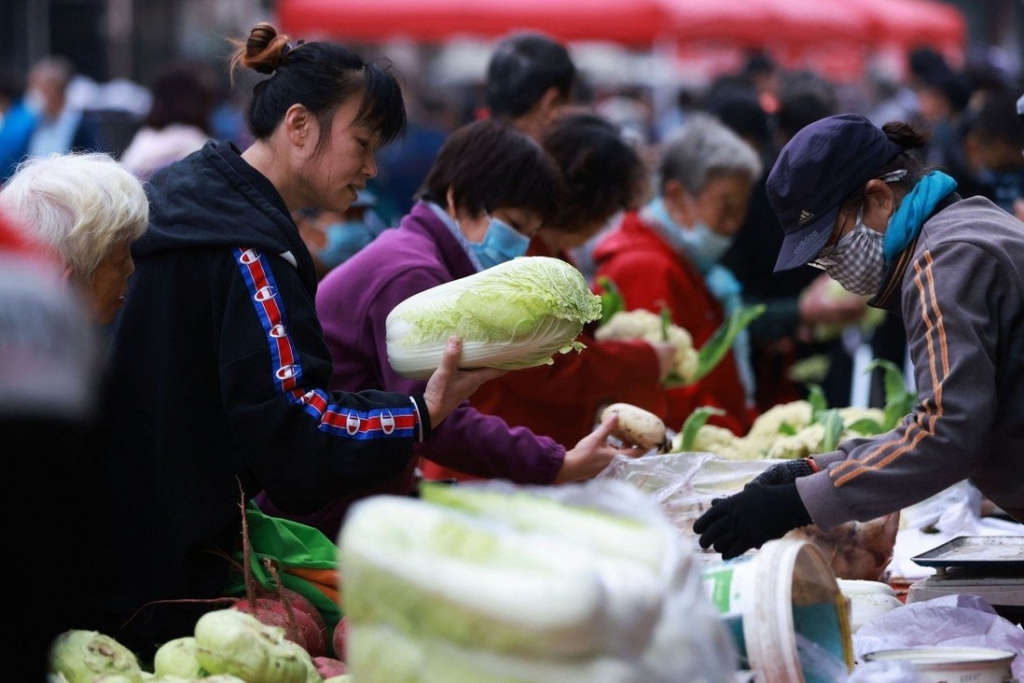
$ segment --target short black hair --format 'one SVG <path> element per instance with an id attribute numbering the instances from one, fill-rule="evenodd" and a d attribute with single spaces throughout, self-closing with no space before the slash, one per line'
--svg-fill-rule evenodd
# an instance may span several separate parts
<path id="1" fill-rule="evenodd" d="M 576 68 L 566 47 L 549 36 L 534 32 L 522 32 L 513 34 L 499 42 L 488 64 L 486 87 L 486 103 L 494 117 L 506 119 L 515 119 L 527 113 L 551 87 L 555 87 L 564 99 L 570 99 L 576 78 Z"/>
<path id="2" fill-rule="evenodd" d="M 643 200 L 646 194 L 648 177 L 646 165 L 636 148 L 623 136 L 620 127 L 600 115 L 587 111 L 567 113 L 557 118 L 544 133 L 541 144 L 559 165 L 562 174 L 563 190 L 557 210 L 548 227 L 567 232 L 580 232 L 598 222 L 605 222 L 618 212 L 636 208 Z"/>
<path id="3" fill-rule="evenodd" d="M 442 146 L 417 195 L 421 199 L 447 207 L 449 189 L 455 206 L 475 215 L 490 213 L 499 208 L 519 208 L 533 211 L 546 223 L 553 214 L 560 189 L 560 175 L 554 161 L 532 138 L 493 119 L 484 119 L 463 126 L 451 134 Z"/>

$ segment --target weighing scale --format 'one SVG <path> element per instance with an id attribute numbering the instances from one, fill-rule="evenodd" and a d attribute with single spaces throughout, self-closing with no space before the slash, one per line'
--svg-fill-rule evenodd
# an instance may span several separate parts
<path id="1" fill-rule="evenodd" d="M 961 536 L 911 559 L 917 564 L 936 568 L 936 574 L 909 586 L 906 603 L 919 602 L 955 593 L 968 593 L 981 597 L 999 614 L 1013 623 L 1024 624 L 1024 536 Z"/>

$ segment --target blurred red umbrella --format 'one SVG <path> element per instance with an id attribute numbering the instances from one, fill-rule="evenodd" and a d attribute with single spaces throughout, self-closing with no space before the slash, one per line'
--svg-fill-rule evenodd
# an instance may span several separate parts
<path id="1" fill-rule="evenodd" d="M 906 49 L 926 45 L 945 51 L 962 52 L 966 44 L 966 20 L 958 9 L 949 4 L 935 0 L 846 0 L 851 8 L 863 13 L 868 23 L 871 42 L 897 44 Z"/>
<path id="2" fill-rule="evenodd" d="M 494 2 L 485 0 L 278 0 L 277 15 L 283 31 L 296 36 L 329 36 L 342 39 L 373 41 L 395 38 L 404 38 L 427 42 L 441 42 L 457 36 L 498 37 L 516 29 L 531 29 L 545 32 L 564 41 L 589 40 L 606 40 L 629 44 L 649 44 L 669 26 L 670 11 L 663 0 L 588 0 L 584 3 L 562 0 L 507 0 Z"/>

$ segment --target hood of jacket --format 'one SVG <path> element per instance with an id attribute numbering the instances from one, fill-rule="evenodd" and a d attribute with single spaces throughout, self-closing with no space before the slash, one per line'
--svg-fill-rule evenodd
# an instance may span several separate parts
<path id="1" fill-rule="evenodd" d="M 305 279 L 312 278 L 315 287 L 315 268 L 311 257 L 283 203 L 274 202 L 250 180 L 237 164 L 244 164 L 237 149 L 230 142 L 210 142 L 201 149 L 156 173 L 145 186 L 150 202 L 150 220 L 148 230 L 132 247 L 133 256 L 140 259 L 183 250 L 219 248 L 250 248 L 281 256 L 291 263 Z"/>

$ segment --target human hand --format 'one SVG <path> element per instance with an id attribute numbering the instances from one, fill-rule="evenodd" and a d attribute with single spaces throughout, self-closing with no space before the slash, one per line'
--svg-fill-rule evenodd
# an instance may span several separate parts
<path id="1" fill-rule="evenodd" d="M 751 484 L 735 495 L 712 501 L 712 506 L 698 518 L 693 527 L 695 533 L 699 534 L 699 543 L 702 548 L 712 547 L 727 560 L 737 557 L 752 548 L 760 548 L 766 541 L 779 538 L 791 530 L 809 524 L 811 520 L 794 483 L 778 485 Z"/>
<path id="2" fill-rule="evenodd" d="M 857 323 L 867 311 L 867 297 L 854 294 L 845 290 L 827 274 L 821 274 L 801 292 L 798 302 L 798 307 L 801 323 L 808 325 L 843 325 Z"/>
<path id="3" fill-rule="evenodd" d="M 1024 199 L 1015 199 L 1013 205 L 1013 213 L 1015 217 L 1019 220 L 1024 221 Z"/>
<path id="4" fill-rule="evenodd" d="M 775 485 L 788 484 L 794 482 L 797 478 L 809 475 L 819 471 L 817 464 L 810 458 L 801 458 L 775 464 L 767 468 L 745 486 L 750 486 L 754 484 Z"/>
<path id="5" fill-rule="evenodd" d="M 458 365 L 462 348 L 461 340 L 455 335 L 448 339 L 439 367 L 429 378 L 424 393 L 424 401 L 427 407 L 431 426 L 436 427 L 461 403 L 465 400 L 483 383 L 503 375 L 508 371 L 490 368 L 484 368 L 468 370 L 459 370 Z"/>
<path id="6" fill-rule="evenodd" d="M 579 441 L 574 448 L 566 452 L 562 466 L 557 475 L 554 483 L 558 484 L 592 479 L 609 465 L 617 453 L 632 457 L 638 457 L 644 454 L 647 450 L 629 446 L 615 447 L 608 443 L 608 439 L 617 425 L 618 415 L 611 411 L 592 432 Z"/>

